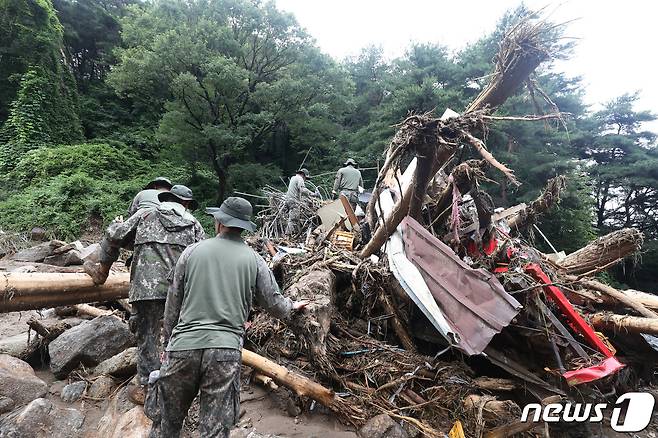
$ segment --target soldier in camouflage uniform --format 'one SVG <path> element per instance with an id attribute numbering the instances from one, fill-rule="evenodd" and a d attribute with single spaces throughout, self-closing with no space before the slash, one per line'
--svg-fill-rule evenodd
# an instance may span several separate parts
<path id="1" fill-rule="evenodd" d="M 219 208 L 209 209 L 215 220 L 216 237 L 190 246 L 181 255 L 172 274 L 166 305 L 163 331 L 168 347 L 156 385 L 160 409 L 159 415 L 151 415 L 154 422 L 150 437 L 174 438 L 179 436 L 184 419 L 192 402 L 200 390 L 200 407 L 199 430 L 201 438 L 228 437 L 230 429 L 237 423 L 239 411 L 240 364 L 245 322 L 254 301 L 276 317 L 287 318 L 293 310 L 302 309 L 307 303 L 293 301 L 282 296 L 275 280 L 265 261 L 244 242 L 241 236 L 243 230 L 255 231 L 255 224 L 251 223 L 252 207 L 244 198 L 230 197 Z"/>
<path id="2" fill-rule="evenodd" d="M 300 205 L 305 196 L 316 196 L 317 194 L 308 189 L 305 185 L 305 181 L 310 175 L 308 169 L 302 168 L 291 178 L 286 195 L 285 206 L 288 216 L 286 231 L 286 235 L 291 237 L 299 232 L 301 216 Z"/>
<path id="3" fill-rule="evenodd" d="M 124 222 L 116 221 L 109 226 L 101 245 L 100 264 L 84 263 L 85 270 L 94 280 L 96 284 L 105 283 L 111 264 L 118 259 L 120 248 L 134 249 L 134 259 L 131 269 L 131 285 L 128 299 L 134 308 L 129 323 L 132 331 L 136 334 L 138 345 L 138 361 L 137 365 L 140 387 L 131 391 L 133 401 L 143 403 L 144 387 L 147 383 L 150 372 L 160 368 L 160 322 L 162 318 L 169 284 L 167 278 L 183 250 L 193 243 L 201 241 L 205 237 L 203 227 L 185 208 L 195 209 L 198 205 L 192 196 L 191 189 L 181 185 L 176 185 L 168 192 L 160 192 L 159 199 L 161 203 L 157 208 L 141 209 Z"/>
<path id="4" fill-rule="evenodd" d="M 128 210 L 128 216 L 134 215 L 139 209 L 146 208 L 157 207 L 160 203 L 158 197 L 161 192 L 171 190 L 173 185 L 169 179 L 165 177 L 157 177 L 146 185 L 143 190 L 138 193 L 133 200 Z"/>

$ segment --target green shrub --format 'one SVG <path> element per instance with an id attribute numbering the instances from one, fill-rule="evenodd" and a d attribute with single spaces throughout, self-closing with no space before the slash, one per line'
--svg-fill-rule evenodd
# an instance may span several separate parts
<path id="1" fill-rule="evenodd" d="M 24 231 L 40 225 L 64 240 L 78 237 L 90 220 L 106 224 L 116 216 L 125 213 L 132 198 L 150 178 L 161 172 L 175 180 L 185 175 L 184 169 L 172 164 L 163 163 L 154 168 L 147 162 L 140 160 L 138 154 L 119 143 L 83 143 L 83 144 L 46 147 L 28 152 L 1 183 L 5 187 L 4 200 L 0 202 L 0 228 L 7 230 Z"/>

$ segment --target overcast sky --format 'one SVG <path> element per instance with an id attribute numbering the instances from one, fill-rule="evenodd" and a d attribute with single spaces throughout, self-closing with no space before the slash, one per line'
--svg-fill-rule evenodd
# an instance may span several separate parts
<path id="1" fill-rule="evenodd" d="M 357 54 L 362 47 L 373 44 L 383 47 L 386 55 L 391 58 L 402 54 L 411 41 L 438 42 L 456 51 L 495 29 L 496 23 L 506 10 L 518 6 L 519 0 L 395 0 L 275 0 L 279 8 L 294 14 L 299 22 L 316 40 L 322 50 L 338 59 Z M 567 26 L 566 36 L 578 38 L 574 55 L 558 67 L 571 76 L 582 76 L 586 91 L 586 101 L 597 110 L 599 104 L 624 93 L 639 90 L 642 96 L 637 109 L 647 109 L 658 113 L 658 75 L 656 58 L 658 41 L 657 22 L 658 2 L 636 0 L 614 1 L 610 0 L 590 1 L 585 0 L 551 1 L 528 0 L 524 3 L 534 9 L 545 7 L 553 21 L 562 22 L 578 19 Z M 652 123 L 651 129 L 658 132 L 658 123 Z"/>

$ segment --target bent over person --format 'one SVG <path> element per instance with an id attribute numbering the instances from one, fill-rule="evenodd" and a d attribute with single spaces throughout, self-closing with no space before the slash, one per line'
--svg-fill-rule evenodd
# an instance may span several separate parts
<path id="1" fill-rule="evenodd" d="M 239 389 L 244 326 L 254 301 L 275 317 L 286 318 L 294 310 L 303 308 L 307 303 L 293 301 L 282 296 L 275 280 L 265 261 L 242 240 L 242 230 L 255 231 L 255 224 L 251 223 L 252 206 L 246 199 L 231 196 L 217 209 L 209 209 L 215 219 L 216 237 L 188 247 L 179 258 L 172 276 L 166 305 L 163 331 L 168 344 L 157 384 L 160 413 L 160 423 L 154 422 L 150 437 L 174 438 L 179 436 L 184 419 L 193 400 L 200 391 L 200 408 L 199 429 L 201 438 L 228 437 L 230 429 L 236 424 L 239 414 Z"/>
<path id="2" fill-rule="evenodd" d="M 150 372 L 160 368 L 160 339 L 161 325 L 169 283 L 167 278 L 183 250 L 190 245 L 205 238 L 201 224 L 186 209 L 194 209 L 198 206 L 189 188 L 177 184 L 168 192 L 162 192 L 159 196 L 160 205 L 155 208 L 141 209 L 124 222 L 115 221 L 108 228 L 101 244 L 100 264 L 85 263 L 84 268 L 96 284 L 103 284 L 107 278 L 112 263 L 118 259 L 120 248 L 134 249 L 129 296 L 129 300 L 133 308 L 133 314 L 129 321 L 130 327 L 137 337 L 138 349 L 137 369 L 140 386 L 131 388 L 130 395 L 131 400 L 137 403 L 143 403 L 145 396 L 145 390 Z"/>

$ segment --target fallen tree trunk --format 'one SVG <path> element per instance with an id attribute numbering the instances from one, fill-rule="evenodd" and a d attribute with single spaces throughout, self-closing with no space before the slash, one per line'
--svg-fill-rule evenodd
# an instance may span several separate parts
<path id="1" fill-rule="evenodd" d="M 581 274 L 591 272 L 596 272 L 599 268 L 608 267 L 624 258 L 637 252 L 642 245 L 644 237 L 642 233 L 636 229 L 632 228 L 625 228 L 600 237 L 586 246 L 566 256 L 559 264 L 564 269 L 567 274 Z"/>
<path id="2" fill-rule="evenodd" d="M 353 407 L 336 395 L 334 391 L 297 373 L 293 372 L 282 366 L 274 362 L 247 349 L 242 349 L 242 363 L 254 369 L 260 374 L 269 377 L 274 380 L 277 384 L 285 386 L 295 392 L 298 396 L 311 398 L 315 400 L 336 413 L 340 414 L 344 419 L 356 425 L 361 424 L 365 419 L 362 414 Z"/>
<path id="3" fill-rule="evenodd" d="M 589 320 L 594 328 L 615 331 L 624 331 L 634 333 L 640 333 L 658 335 L 658 319 L 654 318 L 648 318 L 606 313 L 597 313 L 590 315 Z"/>
<path id="4" fill-rule="evenodd" d="M 612 287 L 599 282 L 595 280 L 587 280 L 583 279 L 579 280 L 573 276 L 567 276 L 567 279 L 571 281 L 578 281 L 584 288 L 596 290 L 609 296 L 628 307 L 636 311 L 643 316 L 649 318 L 658 318 L 658 314 L 648 309 L 641 303 L 633 299 L 622 291 L 616 289 Z"/>
<path id="5" fill-rule="evenodd" d="M 95 286 L 88 275 L 82 273 L 76 274 L 13 273 L 3 273 L 0 277 L 0 313 L 6 312 L 37 309 L 75 304 L 115 300 L 128 297 L 130 277 L 128 273 L 110 275 L 104 285 Z"/>

